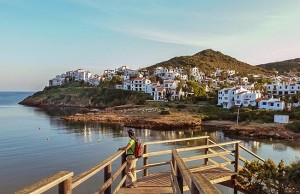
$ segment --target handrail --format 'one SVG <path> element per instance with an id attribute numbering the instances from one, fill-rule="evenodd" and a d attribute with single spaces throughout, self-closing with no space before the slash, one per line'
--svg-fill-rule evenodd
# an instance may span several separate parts
<path id="1" fill-rule="evenodd" d="M 152 156 L 157 156 L 167 154 L 171 154 L 172 152 L 172 150 L 168 150 L 153 152 L 148 152 L 148 147 L 149 145 L 160 144 L 176 142 L 185 141 L 195 140 L 202 139 L 207 139 L 210 137 L 208 136 L 201 136 L 197 137 L 185 138 L 169 140 L 155 141 L 147 142 L 143 143 L 144 145 L 144 153 L 142 157 L 143 157 L 143 163 L 144 167 L 142 168 L 138 170 L 137 171 L 137 172 L 141 172 L 143 168 L 144 172 L 144 176 L 150 175 L 149 174 L 148 168 L 152 166 L 149 166 L 148 162 L 148 158 Z M 161 165 L 165 165 L 163 162 Z M 145 168 L 145 167 L 149 167 L 147 168 Z M 166 162 L 168 162 L 167 160 Z"/>
<path id="2" fill-rule="evenodd" d="M 239 159 L 243 162 L 249 161 L 247 159 L 241 156 L 239 156 Z M 229 151 L 221 146 L 216 146 L 219 148 L 225 151 Z M 209 139 L 207 140 L 215 145 L 216 144 L 218 144 L 213 141 Z M 232 154 L 229 155 L 235 156 L 233 152 Z M 224 158 L 223 158 L 223 159 L 227 160 Z M 213 151 L 215 150 L 210 150 Z"/>
<path id="3" fill-rule="evenodd" d="M 14 193 L 17 194 L 35 194 L 44 192 L 48 190 L 57 185 L 59 185 L 59 189 L 60 193 L 66 194 L 70 192 L 72 188 L 71 189 L 71 184 L 72 180 L 73 172 L 61 171 L 60 172 L 56 174 L 46 178 L 34 184 L 24 188 L 23 189 L 16 192 Z"/>
<path id="4" fill-rule="evenodd" d="M 221 143 L 210 145 L 208 145 L 198 146 L 186 148 L 181 148 L 175 149 L 179 152 L 186 151 L 190 151 L 195 150 L 208 148 L 220 146 L 225 145 L 229 145 L 233 144 L 240 143 L 240 141 L 232 141 L 230 142 Z"/>
<path id="5" fill-rule="evenodd" d="M 183 185 L 182 178 L 184 179 L 190 189 L 191 193 L 194 194 L 198 193 L 205 194 L 218 194 L 220 193 L 217 189 L 206 177 L 201 174 L 194 176 L 193 174 L 184 162 L 180 155 L 179 154 L 175 148 L 172 152 L 172 155 L 175 161 L 177 166 L 178 180 L 179 184 L 182 188 L 179 189 L 181 189 L 181 193 L 183 193 Z"/>
<path id="6" fill-rule="evenodd" d="M 203 155 L 197 156 L 193 156 L 185 158 L 183 158 L 183 160 L 184 162 L 197 160 L 206 158 L 217 157 L 231 154 L 233 152 L 227 151 L 225 152 L 221 152 L 210 154 Z"/>
<path id="7" fill-rule="evenodd" d="M 181 194 L 177 178 L 173 163 L 171 160 L 170 163 L 171 175 L 170 173 L 171 180 L 171 184 L 173 191 L 174 194 Z"/>
<path id="8" fill-rule="evenodd" d="M 238 146 L 250 154 L 262 161 L 265 162 L 265 160 L 251 151 L 245 147 L 241 145 Z"/>
<path id="9" fill-rule="evenodd" d="M 239 156 L 239 147 L 251 154 L 260 160 L 266 161 L 243 146 L 239 145 L 240 141 L 236 141 L 220 143 L 216 143 L 208 139 L 210 136 L 200 136 L 202 137 L 185 138 L 179 139 L 148 142 L 144 142 L 143 167 L 136 172 L 144 170 L 144 176 L 148 174 L 148 168 L 170 164 L 171 168 L 170 177 L 172 181 L 172 186 L 174 193 L 183 193 L 183 181 L 185 181 L 189 187 L 192 193 L 218 193 L 218 192 L 212 183 L 204 175 L 193 175 L 194 169 L 201 170 L 209 169 L 215 167 L 224 167 L 231 164 L 235 164 L 235 174 L 237 174 L 240 167 L 239 164 L 239 160 L 246 161 L 243 157 Z M 126 176 L 125 172 L 126 162 L 125 150 L 120 150 L 107 158 L 93 167 L 73 177 L 73 172 L 62 171 L 52 176 L 42 180 L 15 193 L 18 194 L 37 193 L 41 193 L 46 191 L 57 185 L 59 186 L 59 193 L 64 194 L 72 192 L 72 190 L 93 176 L 100 171 L 104 169 L 104 184 L 100 187 L 96 193 L 100 193 L 104 192 L 105 194 L 112 193 L 111 189 L 113 183 L 121 173 L 121 181 L 117 184 L 113 193 L 116 193 L 121 187 L 126 185 Z M 197 139 L 206 139 L 206 145 L 180 148 L 172 150 L 167 150 L 152 152 L 148 152 L 148 145 L 194 140 Z M 172 153 L 173 161 L 165 161 L 148 164 L 148 157 Z M 200 156 L 193 156 L 182 158 L 179 154 L 179 152 L 196 150 L 204 149 L 204 155 Z M 204 158 L 204 166 L 198 167 L 190 170 L 185 163 L 187 161 L 199 160 Z M 121 157 L 121 166 L 112 174 L 112 163 Z M 222 157 L 227 162 L 220 163 L 210 159 L 214 157 Z M 229 151 L 221 146 L 234 144 L 235 148 L 233 151 Z M 234 161 L 224 156 L 229 154 L 236 157 Z M 213 150 L 214 147 L 222 148 L 223 152 L 218 152 Z M 209 161 L 214 165 L 207 165 Z M 209 144 L 210 142 L 214 144 Z"/>
<path id="10" fill-rule="evenodd" d="M 145 142 L 144 145 L 150 145 L 157 144 L 166 143 L 177 142 L 182 141 L 193 140 L 202 139 L 209 138 L 209 136 L 198 136 L 200 137 L 185 138 L 176 139 L 170 140 L 157 141 Z"/>
<path id="11" fill-rule="evenodd" d="M 72 184 L 72 189 L 73 189 L 91 177 L 101 170 L 105 168 L 105 166 L 106 166 L 114 161 L 118 158 L 123 154 L 126 152 L 124 150 L 120 150 L 100 163 L 88 170 L 83 172 L 75 177 L 74 178 Z"/>

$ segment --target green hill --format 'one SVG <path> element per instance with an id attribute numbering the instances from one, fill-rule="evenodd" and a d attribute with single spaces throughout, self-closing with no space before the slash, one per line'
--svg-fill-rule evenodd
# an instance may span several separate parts
<path id="1" fill-rule="evenodd" d="M 151 72 L 154 72 L 155 68 L 160 66 L 161 67 L 178 67 L 183 68 L 187 70 L 193 67 L 198 67 L 200 71 L 207 73 L 211 72 L 217 68 L 226 69 L 233 69 L 242 74 L 247 74 L 251 73 L 256 74 L 266 74 L 271 73 L 266 70 L 259 67 L 250 65 L 244 62 L 238 61 L 238 60 L 227 55 L 225 55 L 218 51 L 215 51 L 211 49 L 207 49 L 195 54 L 191 56 L 185 56 L 175 57 L 167 61 L 162 62 L 146 68 Z"/>
<path id="2" fill-rule="evenodd" d="M 130 104 L 143 104 L 147 100 L 151 100 L 154 98 L 149 95 L 141 92 L 132 91 L 128 90 L 121 90 L 105 88 L 95 87 L 72 86 L 68 86 L 52 87 L 47 87 L 42 91 L 37 92 L 23 100 L 20 104 L 24 105 L 35 106 L 49 106 L 72 107 L 85 107 L 102 108 L 121 105 Z"/>
<path id="3" fill-rule="evenodd" d="M 283 74 L 287 72 L 300 72 L 300 58 L 294 58 L 296 59 L 292 59 L 283 61 L 269 63 L 257 65 L 257 66 L 265 69 L 271 71 L 278 71 L 279 74 Z"/>

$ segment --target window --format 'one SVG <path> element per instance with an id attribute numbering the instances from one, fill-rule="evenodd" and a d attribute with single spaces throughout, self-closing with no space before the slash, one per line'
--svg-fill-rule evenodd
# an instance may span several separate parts
<path id="1" fill-rule="evenodd" d="M 262 102 L 262 105 L 267 105 L 267 103 L 266 102 Z"/>
<path id="2" fill-rule="evenodd" d="M 274 106 L 274 103 L 270 103 L 270 106 Z"/>
<path id="3" fill-rule="evenodd" d="M 279 104 L 277 104 L 277 107 L 279 107 Z"/>

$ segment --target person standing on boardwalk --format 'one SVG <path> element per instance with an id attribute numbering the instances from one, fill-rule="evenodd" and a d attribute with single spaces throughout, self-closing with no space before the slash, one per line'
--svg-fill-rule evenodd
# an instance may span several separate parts
<path id="1" fill-rule="evenodd" d="M 119 150 L 125 150 L 126 152 L 126 161 L 127 159 L 126 173 L 130 180 L 130 182 L 127 186 L 127 187 L 132 188 L 138 187 L 137 186 L 136 180 L 137 182 L 136 168 L 136 163 L 138 159 L 135 156 L 135 141 L 136 139 L 134 131 L 131 128 L 129 131 L 128 129 L 128 134 L 130 138 L 130 139 L 127 145 L 118 149 Z"/>

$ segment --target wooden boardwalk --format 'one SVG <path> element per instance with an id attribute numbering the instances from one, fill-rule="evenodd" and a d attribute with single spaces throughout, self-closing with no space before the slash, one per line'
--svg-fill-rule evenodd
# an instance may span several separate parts
<path id="1" fill-rule="evenodd" d="M 240 155 L 240 149 L 250 154 L 260 161 L 264 162 L 264 160 L 239 144 L 239 141 L 226 142 L 218 144 L 210 140 L 208 136 L 160 141 L 146 142 L 144 145 L 144 152 L 143 157 L 139 160 L 143 160 L 143 164 L 141 168 L 136 171 L 144 174 L 138 178 L 137 188 L 126 188 L 126 182 L 127 176 L 125 172 L 126 164 L 126 159 L 125 152 L 121 150 L 114 154 L 95 166 L 75 176 L 73 172 L 61 171 L 56 174 L 15 192 L 17 194 L 42 193 L 47 191 L 53 187 L 58 186 L 58 194 L 71 194 L 74 189 L 98 173 L 103 173 L 104 179 L 104 183 L 98 187 L 95 193 L 113 194 L 138 194 L 142 193 L 153 194 L 157 193 L 166 194 L 174 193 L 181 194 L 188 189 L 191 194 L 203 193 L 208 194 L 216 194 L 220 193 L 214 184 L 220 184 L 234 189 L 234 193 L 237 194 L 239 189 L 236 183 L 236 177 L 241 167 L 241 163 L 248 161 Z M 160 144 L 184 141 L 197 140 L 204 139 L 206 144 L 198 146 L 177 148 L 172 150 L 165 150 L 153 152 L 148 152 L 148 146 L 155 144 Z M 149 157 L 157 157 L 168 154 L 171 156 L 172 160 L 149 164 Z M 158 166 L 166 166 L 167 171 L 160 172 L 149 174 L 149 168 L 154 168 Z M 119 168 L 113 169 L 112 163 L 118 160 L 121 162 Z M 183 157 L 183 152 L 190 152 L 189 157 Z M 191 160 L 195 166 L 189 166 Z M 230 147 L 230 150 L 224 148 L 224 146 Z M 203 150 L 200 152 L 197 150 Z M 118 182 L 115 180 L 121 180 Z"/>
<path id="2" fill-rule="evenodd" d="M 143 193 L 147 193 L 151 194 L 158 193 L 169 194 L 173 193 L 172 187 L 171 183 L 170 172 L 158 172 L 160 173 L 151 174 L 151 175 L 140 178 L 137 183 L 138 187 L 136 188 L 122 188 L 116 193 L 121 194 L 128 194 L 137 193 L 135 194 Z"/>

